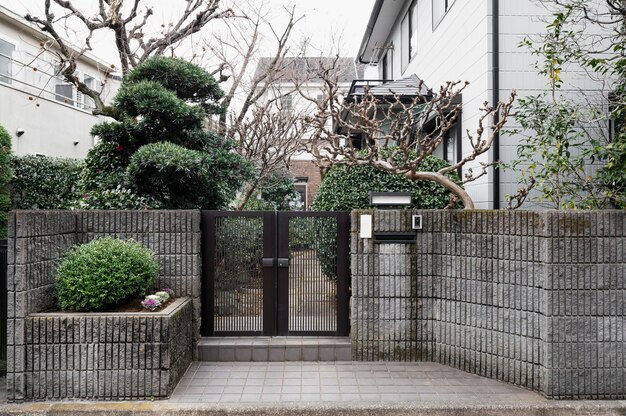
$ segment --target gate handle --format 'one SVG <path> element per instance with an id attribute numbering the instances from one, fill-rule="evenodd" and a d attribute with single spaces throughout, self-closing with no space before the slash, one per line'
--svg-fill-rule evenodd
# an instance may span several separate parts
<path id="1" fill-rule="evenodd" d="M 275 260 L 277 259 L 271 258 L 262 258 L 262 267 L 275 267 Z M 288 268 L 289 266 L 289 258 L 278 258 L 277 261 L 278 262 L 277 266 L 280 268 Z"/>

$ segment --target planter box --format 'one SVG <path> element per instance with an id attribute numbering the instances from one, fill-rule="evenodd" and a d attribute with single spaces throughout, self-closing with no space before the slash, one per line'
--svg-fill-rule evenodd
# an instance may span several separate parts
<path id="1" fill-rule="evenodd" d="M 193 311 L 191 298 L 179 298 L 162 311 L 151 313 L 147 312 L 121 313 L 37 313 L 28 315 L 25 320 L 25 341 L 24 400 L 43 400 L 77 398 L 83 399 L 120 400 L 160 398 L 169 396 L 192 360 L 192 319 Z"/>

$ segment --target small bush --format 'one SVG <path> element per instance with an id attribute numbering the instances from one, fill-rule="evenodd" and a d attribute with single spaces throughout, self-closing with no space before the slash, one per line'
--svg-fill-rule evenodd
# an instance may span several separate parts
<path id="1" fill-rule="evenodd" d="M 57 271 L 56 293 L 60 307 L 64 310 L 85 311 L 100 310 L 117 304 L 131 297 L 144 295 L 146 291 L 154 282 L 158 274 L 159 266 L 152 252 L 135 242 L 116 239 L 106 237 L 101 239 L 94 240 L 89 243 L 72 247 L 63 257 Z"/>
<path id="2" fill-rule="evenodd" d="M 7 238 L 8 213 L 7 213 L 11 205 L 11 200 L 9 192 L 7 188 L 11 178 L 11 169 L 10 165 L 11 151 L 11 137 L 4 127 L 0 126 L 0 238 Z"/>
<path id="3" fill-rule="evenodd" d="M 76 159 L 53 158 L 28 155 L 30 156 L 14 156 L 11 161 L 12 172 L 11 191 L 14 209 L 68 209 L 81 195 L 78 184 L 83 166 L 83 161 Z"/>

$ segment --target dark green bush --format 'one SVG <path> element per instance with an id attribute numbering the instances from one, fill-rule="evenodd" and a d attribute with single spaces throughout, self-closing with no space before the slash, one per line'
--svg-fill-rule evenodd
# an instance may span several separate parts
<path id="1" fill-rule="evenodd" d="M 137 196 L 157 201 L 161 208 L 189 208 L 222 209 L 232 200 L 245 181 L 253 175 L 249 163 L 233 151 L 235 143 L 231 140 L 205 128 L 205 119 L 221 109 L 218 99 L 224 95 L 212 75 L 203 68 L 180 59 L 161 57 L 152 57 L 136 67 L 127 74 L 113 102 L 116 116 L 116 121 L 100 123 L 92 128 L 92 133 L 100 138 L 99 142 L 88 154 L 80 188 L 88 195 L 101 195 L 120 186 L 133 192 Z M 116 207 L 127 202 L 132 209 L 136 198 L 128 199 L 125 194 L 119 194 L 123 199 L 112 201 Z M 109 192 L 109 196 L 117 195 Z"/>
<path id="2" fill-rule="evenodd" d="M 28 155 L 30 156 L 14 156 L 11 161 L 12 174 L 11 191 L 14 209 L 69 209 L 72 205 L 81 195 L 79 188 L 77 184 L 79 180 L 83 166 L 82 160 L 74 159 L 53 158 Z"/>
<path id="3" fill-rule="evenodd" d="M 369 192 L 412 192 L 412 208 L 421 209 L 443 209 L 450 203 L 450 192 L 440 185 L 429 181 L 412 181 L 403 175 L 393 174 L 368 166 L 354 166 L 336 165 L 324 176 L 317 193 L 312 208 L 317 211 L 350 211 L 356 209 L 370 208 L 369 199 Z M 318 258 L 325 274 L 330 278 L 336 278 L 335 262 L 336 252 L 336 228 L 328 224 L 318 226 Z M 422 170 L 427 171 L 436 171 L 450 165 L 445 161 L 431 155 L 423 161 Z M 458 178 L 454 173 L 449 177 Z"/>
<path id="4" fill-rule="evenodd" d="M 11 169 L 10 165 L 11 153 L 11 137 L 4 127 L 0 126 L 0 238 L 7 238 L 8 215 L 7 213 L 11 206 L 11 200 L 8 188 L 8 185 L 11 179 Z"/>
<path id="5" fill-rule="evenodd" d="M 412 208 L 421 209 L 443 209 L 450 203 L 450 193 L 442 186 L 430 181 L 413 181 L 400 174 L 393 174 L 368 166 L 354 166 L 336 165 L 324 176 L 317 193 L 312 208 L 317 211 L 346 211 L 369 208 L 369 192 L 412 192 Z M 436 171 L 450 165 L 445 161 L 431 155 L 423 161 L 422 170 L 427 171 Z M 451 174 L 450 177 L 457 178 L 456 174 Z"/>
<path id="6" fill-rule="evenodd" d="M 80 199 L 75 202 L 72 207 L 78 209 L 122 210 L 134 210 L 157 209 L 162 208 L 159 202 L 151 198 L 137 195 L 132 190 L 119 186 L 113 189 L 98 190 L 83 194 Z"/>
<path id="7" fill-rule="evenodd" d="M 235 191 L 241 186 L 240 178 L 248 173 L 249 164 L 243 164 L 239 156 L 225 148 L 216 150 L 212 153 L 193 150 L 168 142 L 160 142 L 142 146 L 132 155 L 127 169 L 129 184 L 138 194 L 150 197 L 160 202 L 165 209 L 218 209 L 227 205 L 235 196 Z"/>
<path id="8" fill-rule="evenodd" d="M 117 304 L 131 297 L 144 295 L 147 289 L 152 286 L 159 272 L 159 266 L 152 252 L 135 242 L 104 237 L 85 244 L 75 246 L 65 253 L 57 270 L 56 293 L 59 305 L 63 310 L 86 311 L 100 310 Z"/>

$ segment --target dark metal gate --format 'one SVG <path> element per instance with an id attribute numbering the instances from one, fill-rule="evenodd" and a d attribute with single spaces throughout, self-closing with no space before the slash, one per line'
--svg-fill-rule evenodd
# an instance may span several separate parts
<path id="1" fill-rule="evenodd" d="M 349 212 L 322 212 L 202 211 L 203 247 L 203 315 L 201 332 L 204 336 L 217 335 L 349 335 Z"/>

